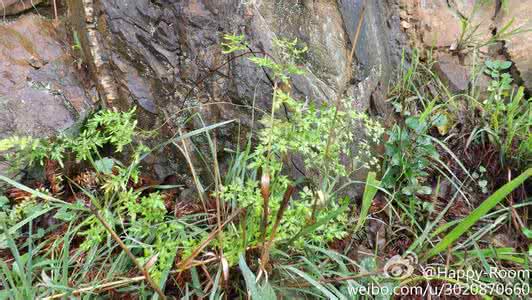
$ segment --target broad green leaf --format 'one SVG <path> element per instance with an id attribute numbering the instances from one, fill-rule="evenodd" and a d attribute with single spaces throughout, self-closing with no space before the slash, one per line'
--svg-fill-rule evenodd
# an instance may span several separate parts
<path id="1" fill-rule="evenodd" d="M 66 207 L 61 207 L 54 216 L 54 218 L 68 222 L 73 220 L 76 216 L 73 212 L 68 210 Z"/>
<path id="2" fill-rule="evenodd" d="M 9 202 L 8 198 L 4 196 L 0 196 L 0 209 L 9 204 Z"/>
<path id="3" fill-rule="evenodd" d="M 499 66 L 501 70 L 503 70 L 507 69 L 511 67 L 512 63 L 511 61 L 501 61 Z"/>
<path id="4" fill-rule="evenodd" d="M 113 159 L 106 157 L 96 161 L 94 165 L 96 170 L 97 171 L 104 174 L 111 174 L 112 172 L 112 170 L 115 164 L 115 162 Z"/>
<path id="5" fill-rule="evenodd" d="M 419 133 L 423 131 L 424 124 L 421 122 L 420 121 L 418 117 L 410 117 L 405 120 L 405 124 L 411 129 L 415 131 L 417 133 Z"/>
<path id="6" fill-rule="evenodd" d="M 432 193 L 432 188 L 429 186 L 422 186 L 418 188 L 417 192 L 418 194 L 429 195 Z"/>
<path id="7" fill-rule="evenodd" d="M 532 229 L 528 228 L 523 228 L 522 231 L 525 236 L 529 239 L 532 239 Z"/>

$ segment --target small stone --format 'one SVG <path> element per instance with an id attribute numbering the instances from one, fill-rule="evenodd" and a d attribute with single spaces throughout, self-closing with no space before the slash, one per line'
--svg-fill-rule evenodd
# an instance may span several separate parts
<path id="1" fill-rule="evenodd" d="M 403 20 L 402 22 L 401 20 L 401 25 L 404 29 L 408 29 L 411 28 L 411 24 L 408 22 Z"/>
<path id="2" fill-rule="evenodd" d="M 42 68 L 47 62 L 37 57 L 33 56 L 31 56 L 28 60 L 28 64 L 33 67 L 33 68 L 38 69 Z"/>
<path id="3" fill-rule="evenodd" d="M 458 57 L 445 53 L 439 56 L 437 62 L 434 67 L 436 72 L 439 76 L 442 81 L 447 84 L 452 92 L 462 92 L 468 90 L 470 68 L 461 64 L 460 63 Z"/>

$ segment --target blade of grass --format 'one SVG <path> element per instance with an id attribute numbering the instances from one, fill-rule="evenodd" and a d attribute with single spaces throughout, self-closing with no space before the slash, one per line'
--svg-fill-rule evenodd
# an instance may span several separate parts
<path id="1" fill-rule="evenodd" d="M 28 187 L 13 180 L 2 175 L 0 175 L 0 180 L 4 181 L 9 184 L 19 189 L 32 194 L 32 195 L 51 202 L 54 202 L 62 204 L 71 206 L 71 204 L 67 202 L 61 200 Z"/>
<path id="2" fill-rule="evenodd" d="M 194 258 L 198 256 L 205 247 L 207 247 L 210 242 L 217 236 L 219 231 L 220 231 L 230 222 L 237 216 L 241 213 L 242 209 L 239 209 L 226 219 L 226 221 L 209 234 L 204 241 L 199 244 L 196 248 L 187 258 L 182 260 L 176 267 L 176 272 L 181 272 L 191 267 L 190 263 L 191 263 Z"/>
<path id="3" fill-rule="evenodd" d="M 24 291 L 26 296 L 31 298 L 30 294 L 33 295 L 34 291 L 31 280 L 31 275 L 28 271 L 27 261 L 23 259 L 24 255 L 21 255 L 18 249 L 15 241 L 10 234 L 6 234 L 7 244 L 16 263 L 12 266 L 12 274 L 18 273 L 17 276 L 18 276 L 22 286 L 13 286 L 14 289 L 18 289 L 20 288 Z M 7 232 L 6 224 L 2 223 L 2 226 L 5 232 Z M 18 272 L 15 271 L 15 264 L 17 268 Z M 25 255 L 30 255 L 29 253 Z"/>
<path id="4" fill-rule="evenodd" d="M 298 269 L 295 268 L 287 265 L 286 269 L 296 274 L 304 279 L 304 280 L 308 282 L 314 287 L 323 293 L 327 298 L 328 299 L 334 300 L 338 300 L 338 297 L 337 297 L 333 294 L 325 287 L 320 283 L 312 278 L 307 274 Z"/>
<path id="5" fill-rule="evenodd" d="M 267 281 L 263 286 L 259 286 L 256 281 L 256 277 L 250 269 L 247 264 L 243 255 L 240 253 L 239 260 L 239 267 L 242 272 L 247 288 L 251 296 L 251 299 L 256 300 L 272 300 L 277 299 L 274 292 L 272 288 Z"/>
<path id="6" fill-rule="evenodd" d="M 504 185 L 489 197 L 483 203 L 461 222 L 448 234 L 432 249 L 426 254 L 425 259 L 427 259 L 444 251 L 454 242 L 459 238 L 481 218 L 506 197 L 510 193 L 524 182 L 528 178 L 532 175 L 532 168 L 529 168 L 516 178 Z"/>
<path id="7" fill-rule="evenodd" d="M 130 258 L 138 269 L 142 272 L 147 282 L 160 298 L 164 300 L 166 297 L 164 293 L 154 280 L 150 276 L 147 269 L 142 266 L 135 256 L 124 243 L 121 239 L 116 233 L 113 229 L 101 215 L 98 210 L 92 210 L 93 214 L 98 220 L 105 228 L 111 236 L 119 245 L 122 249 Z"/>
<path id="8" fill-rule="evenodd" d="M 80 294 L 111 288 L 117 288 L 128 284 L 145 280 L 145 276 L 139 276 L 116 281 L 106 283 L 87 287 L 74 290 L 70 294 L 75 295 L 82 295 Z M 69 293 L 59 293 L 61 294 L 57 294 L 47 297 L 41 299 L 48 300 L 62 298 L 66 297 Z"/>
<path id="9" fill-rule="evenodd" d="M 381 182 L 376 179 L 376 172 L 369 172 L 367 176 L 365 188 L 362 200 L 362 205 L 360 215 L 358 220 L 354 231 L 357 232 L 363 226 L 365 222 L 372 202 L 377 192 Z"/>
<path id="10" fill-rule="evenodd" d="M 234 119 L 230 120 L 229 120 L 211 125 L 198 129 L 194 130 L 170 139 L 167 141 L 156 146 L 146 153 L 143 154 L 139 159 L 139 160 L 143 160 L 154 151 L 164 148 L 164 147 L 173 143 L 176 143 L 180 141 L 211 130 L 216 128 L 219 127 L 226 125 L 235 121 Z"/>

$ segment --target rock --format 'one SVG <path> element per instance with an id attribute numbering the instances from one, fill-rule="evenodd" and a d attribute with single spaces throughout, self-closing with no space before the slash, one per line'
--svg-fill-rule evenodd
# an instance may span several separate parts
<path id="1" fill-rule="evenodd" d="M 0 3 L 0 16 L 9 16 L 18 14 L 36 7 L 36 5 L 40 4 L 44 0 L 2 0 Z"/>
<path id="2" fill-rule="evenodd" d="M 491 31 L 496 9 L 494 1 L 488 1 L 489 3 L 480 2 L 477 0 L 420 0 L 414 1 L 406 0 L 402 0 L 403 13 L 401 18 L 403 19 L 402 26 L 405 30 L 409 30 L 415 26 L 414 35 L 410 37 L 415 41 L 419 42 L 417 47 L 434 48 L 454 48 L 450 50 L 456 50 L 457 46 L 464 47 L 485 42 L 491 37 Z M 467 21 L 467 25 L 466 34 L 462 36 L 462 29 L 461 25 L 462 19 Z M 459 40 L 465 36 L 468 40 Z"/>
<path id="3" fill-rule="evenodd" d="M 401 21 L 401 25 L 404 29 L 408 29 L 412 27 L 412 25 L 406 21 Z"/>
<path id="4" fill-rule="evenodd" d="M 392 79 L 393 67 L 399 65 L 403 49 L 406 45 L 406 37 L 401 30 L 399 2 L 395 0 L 381 1 L 339 0 L 339 7 L 344 21 L 344 26 L 350 40 L 354 37 L 362 9 L 363 4 L 367 6 L 364 11 L 364 21 L 361 31 L 356 50 L 356 57 L 360 74 L 355 74 L 358 82 L 362 81 L 371 76 L 373 72 L 377 72 L 380 79 L 372 84 L 376 84 L 380 81 L 384 82 L 383 88 L 386 89 L 388 80 Z M 367 99 L 363 102 L 369 103 Z"/>
<path id="5" fill-rule="evenodd" d="M 307 72 L 304 76 L 294 76 L 292 90 L 293 96 L 317 102 L 334 101 L 341 84 L 350 74 L 346 74 L 348 57 L 361 10 L 362 1 L 356 0 L 310 0 L 290 1 L 268 0 L 247 2 L 230 0 L 159 1 L 141 0 L 136 1 L 100 0 L 95 7 L 86 10 L 81 0 L 68 0 L 70 19 L 81 40 L 86 57 L 93 59 L 88 34 L 91 28 L 97 28 L 98 39 L 101 43 L 103 64 L 109 66 L 123 106 L 137 105 L 143 108 L 144 119 L 139 122 L 143 127 L 153 128 L 166 121 L 171 131 L 176 122 L 175 112 L 205 104 L 200 110 L 205 122 L 210 124 L 222 120 L 235 117 L 245 124 L 252 126 L 249 107 L 254 103 L 260 108 L 268 110 L 271 105 L 272 83 L 267 72 L 258 68 L 244 56 L 228 62 L 229 56 L 223 54 L 220 46 L 224 33 L 244 34 L 254 51 L 272 51 L 272 38 L 279 37 L 297 39 L 308 46 L 309 50 L 301 63 Z M 355 86 L 376 74 L 371 80 L 382 81 L 382 86 L 375 82 L 366 85 L 385 88 L 394 66 L 399 62 L 402 49 L 397 0 L 367 1 L 364 23 L 357 46 L 356 61 L 358 71 L 351 85 Z M 218 141 L 229 143 L 235 135 L 232 127 L 226 126 L 217 131 Z M 369 107 L 370 94 L 361 98 L 353 95 L 361 108 Z M 168 158 L 169 162 L 162 165 L 172 166 L 170 161 L 178 161 L 171 156 L 159 156 Z M 84 12 L 96 9 L 89 19 Z M 95 66 L 90 68 L 94 76 L 98 76 Z M 224 105 L 212 105 L 219 102 L 229 103 Z"/>
<path id="6" fill-rule="evenodd" d="M 436 72 L 444 84 L 449 88 L 451 92 L 456 93 L 463 92 L 467 90 L 469 84 L 470 78 L 471 67 L 466 66 L 460 62 L 458 57 L 447 53 L 441 53 L 438 55 L 438 59 L 434 66 Z"/>
<path id="7" fill-rule="evenodd" d="M 480 43 L 485 42 L 491 38 L 494 24 L 494 18 L 497 12 L 496 1 L 461 0 L 453 0 L 454 7 L 461 16 L 469 22 L 468 28 L 470 33 L 476 28 L 472 37 L 473 41 L 463 41 L 466 43 Z"/>
<path id="8" fill-rule="evenodd" d="M 255 67 L 247 59 L 237 59 L 224 67 L 217 69 L 227 58 L 221 51 L 220 45 L 224 33 L 245 33 L 253 49 L 271 51 L 272 47 L 271 41 L 274 37 L 297 38 L 310 47 L 305 63 L 307 75 L 293 78 L 293 92 L 317 101 L 327 101 L 334 98 L 341 81 L 349 75 L 345 73 L 350 43 L 358 22 L 361 1 L 343 0 L 338 5 L 328 0 L 294 2 L 273 0 L 261 1 L 261 5 L 243 4 L 237 1 L 215 1 L 199 0 L 182 3 L 143 0 L 132 2 L 113 0 L 103 0 L 98 7 L 96 25 L 100 30 L 102 45 L 106 47 L 107 59 L 113 70 L 121 95 L 128 99 L 128 105 L 135 103 L 143 107 L 149 112 L 159 114 L 163 111 L 207 101 L 228 101 L 251 104 L 254 98 L 264 107 L 269 107 L 268 101 L 271 90 L 271 83 L 265 73 Z M 387 35 L 392 23 L 399 24 L 398 16 L 387 25 L 384 20 L 393 15 L 391 5 L 375 4 L 370 1 L 367 5 L 364 24 L 357 50 L 358 62 L 368 74 L 373 69 L 389 70 L 390 64 L 397 62 L 400 52 L 395 49 L 396 60 L 391 62 L 390 45 L 397 42 Z M 83 6 L 80 0 L 71 0 L 69 4 L 71 17 L 76 28 L 85 33 L 87 25 L 83 16 Z M 82 43 L 87 39 L 81 38 Z"/>
<path id="9" fill-rule="evenodd" d="M 423 44 L 427 47 L 434 47 L 438 48 L 445 47 L 449 47 L 459 38 L 461 33 L 460 20 L 459 16 L 451 9 L 449 7 L 446 0 L 436 0 L 428 1 L 422 0 L 420 1 L 414 1 L 417 5 L 416 17 L 420 23 L 419 28 Z"/>
<path id="10" fill-rule="evenodd" d="M 76 121 L 86 114 L 92 106 L 92 102 L 85 92 L 85 87 L 76 74 L 72 57 L 68 53 L 69 45 L 65 44 L 66 36 L 56 30 L 50 21 L 36 15 L 30 14 L 21 17 L 14 22 L 0 24 L 0 138 L 4 138 L 12 135 L 42 137 L 51 136 L 72 126 Z"/>
<path id="11" fill-rule="evenodd" d="M 441 52 L 446 51 L 463 53 L 467 59 L 471 55 L 471 51 L 464 51 L 475 46 L 481 46 L 481 54 L 487 54 L 493 58 L 504 52 L 506 56 L 505 59 L 513 61 L 515 68 L 511 71 L 517 82 L 524 84 L 529 91 L 532 89 L 532 56 L 528 55 L 532 47 L 532 21 L 529 17 L 529 13 L 532 9 L 532 1 L 526 0 L 509 0 L 507 4 L 501 7 L 496 3 L 500 1 L 456 0 L 436 0 L 432 1 L 420 0 L 414 1 L 402 0 L 401 26 L 407 31 L 414 47 L 421 47 L 428 48 L 435 47 Z M 446 54 L 440 57 L 440 61 L 436 66 L 438 73 L 449 83 L 452 90 L 457 91 L 463 91 L 466 87 L 467 81 L 465 80 L 468 67 L 463 67 L 463 62 L 457 62 L 455 58 L 450 59 L 450 55 Z M 499 53 L 492 50 L 497 48 L 497 43 L 486 46 L 495 33 L 506 27 L 512 21 L 510 26 L 503 35 L 504 39 L 503 51 Z M 461 20 L 467 20 L 467 31 L 462 35 Z M 518 29 L 522 29 L 520 33 L 512 32 Z"/>
<path id="12" fill-rule="evenodd" d="M 532 20 L 530 17 L 530 13 L 532 10 L 532 1 L 526 0 L 508 0 L 507 10 L 501 9 L 496 19 L 497 23 L 497 27 L 499 30 L 513 20 L 510 30 L 523 29 L 520 33 L 514 34 L 506 38 L 506 50 L 508 57 L 515 65 L 521 79 L 528 90 L 532 92 L 532 56 L 530 52 L 532 48 L 532 31 L 529 30 L 532 28 Z"/>

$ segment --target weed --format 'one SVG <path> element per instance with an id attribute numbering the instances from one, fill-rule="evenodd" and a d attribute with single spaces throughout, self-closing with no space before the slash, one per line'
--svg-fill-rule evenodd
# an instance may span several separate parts
<path id="1" fill-rule="evenodd" d="M 461 32 L 460 36 L 456 42 L 455 47 L 452 47 L 452 50 L 463 55 L 469 52 L 474 52 L 484 47 L 497 43 L 526 31 L 523 27 L 512 28 L 515 19 L 512 19 L 498 29 L 492 34 L 488 35 L 490 36 L 485 38 L 484 33 L 478 31 L 484 28 L 482 23 L 476 24 L 472 23 L 473 16 L 478 13 L 480 8 L 488 2 L 483 0 L 474 3 L 473 9 L 470 16 L 462 16 L 460 22 Z M 507 12 L 508 10 L 508 1 L 506 0 L 501 1 L 503 10 Z M 483 22 L 487 22 L 485 19 Z"/>
<path id="2" fill-rule="evenodd" d="M 9 226 L 9 230 L 0 235 L 0 244 L 3 248 L 8 247 L 15 256 L 14 248 L 9 245 L 10 240 L 19 240 L 27 235 L 24 224 L 32 224 L 34 219 L 54 210 L 53 219 L 76 224 L 69 230 L 69 236 L 81 239 L 74 256 L 89 255 L 80 261 L 86 266 L 105 267 L 107 258 L 99 258 L 98 253 L 109 253 L 114 248 L 112 234 L 115 230 L 124 241 L 124 246 L 140 257 L 133 261 L 147 266 L 146 281 L 152 278 L 157 282 L 165 282 L 171 267 L 177 254 L 176 249 L 190 245 L 190 241 L 198 238 L 202 231 L 197 229 L 190 231 L 187 219 L 178 219 L 168 216 L 162 192 L 146 193 L 133 187 L 140 179 L 140 162 L 150 150 L 140 143 L 133 145 L 133 138 L 138 135 L 133 110 L 125 113 L 107 110 L 103 110 L 90 117 L 78 136 L 64 136 L 52 141 L 44 139 L 22 138 L 16 137 L 2 140 L 2 150 L 8 151 L 7 155 L 21 164 L 34 165 L 43 164 L 45 160 L 56 160 L 63 165 L 63 159 L 72 153 L 80 163 L 87 162 L 91 165 L 92 171 L 86 171 L 76 180 L 70 180 L 70 188 L 66 193 L 72 203 L 62 202 L 36 201 L 40 198 L 56 200 L 49 190 L 33 190 L 17 184 L 17 188 L 24 188 L 18 194 L 27 196 L 14 205 L 7 198 L 2 197 L 1 215 L 5 216 L 2 221 L 3 226 Z M 129 151 L 129 163 L 127 167 L 117 158 L 101 157 L 103 146 L 111 145 L 115 154 L 124 151 L 126 147 L 132 147 Z M 39 251 L 33 252 L 24 245 L 20 250 L 27 251 L 24 257 L 32 257 L 36 260 L 44 259 Z M 128 261 L 118 260 L 114 274 L 118 274 L 128 268 Z M 18 293 L 21 284 L 14 282 L 7 285 L 3 282 L 4 287 L 9 286 L 8 293 Z M 3 274 L 10 278 L 17 273 L 6 268 Z M 45 295 L 51 292 L 35 290 L 33 295 Z M 82 277 L 76 279 L 79 285 L 90 279 Z M 56 284 L 50 281 L 46 284 L 50 288 Z M 29 286 L 33 285 L 33 279 L 27 279 Z M 38 271 L 27 269 L 28 275 Z M 92 215 L 86 208 L 97 211 Z M 48 149 L 60 149 L 55 153 Z M 68 267 L 64 272 L 70 272 Z M 44 240 L 43 245 L 49 242 Z"/>
<path id="3" fill-rule="evenodd" d="M 471 101 L 471 105 L 480 110 L 481 114 L 479 118 L 474 121 L 479 124 L 478 129 L 474 130 L 469 139 L 469 143 L 475 141 L 487 141 L 499 148 L 501 155 L 501 162 L 513 163 L 522 166 L 527 164 L 532 157 L 531 148 L 532 135 L 530 129 L 532 122 L 532 111 L 531 107 L 532 99 L 525 99 L 524 87 L 520 87 L 516 89 L 512 86 L 513 79 L 507 71 L 511 66 L 511 62 L 507 61 L 492 61 L 488 60 L 486 63 L 486 68 L 484 72 L 492 78 L 487 90 L 488 94 L 485 99 L 478 101 Z"/>
<path id="4" fill-rule="evenodd" d="M 311 183 L 302 189 L 297 201 L 290 202 L 280 222 L 279 231 L 275 233 L 277 240 L 298 236 L 295 246 L 300 249 L 304 238 L 311 237 L 311 243 L 323 246 L 330 241 L 344 237 L 348 233 L 344 225 L 348 223 L 345 212 L 330 219 L 320 227 L 301 235 L 305 227 L 311 228 L 320 217 L 330 215 L 341 208 L 346 201 L 335 200 L 337 185 L 340 178 L 345 178 L 359 168 L 368 168 L 377 164 L 370 151 L 372 143 L 378 143 L 383 130 L 379 124 L 365 115 L 348 108 L 344 111 L 337 111 L 337 107 L 332 107 L 325 104 L 318 106 L 297 101 L 281 88 L 281 84 L 288 85 L 290 76 L 304 73 L 296 64 L 307 47 L 297 48 L 298 41 L 274 40 L 277 61 L 272 56 L 256 57 L 249 59 L 260 67 L 271 71 L 274 82 L 271 113 L 260 121 L 263 127 L 258 134 L 259 142 L 255 149 L 249 156 L 249 160 L 238 163 L 254 170 L 262 170 L 262 176 L 268 180 L 267 187 L 254 175 L 234 179 L 223 187 L 221 196 L 224 201 L 232 203 L 236 202 L 241 206 L 250 208 L 245 223 L 246 240 L 244 244 L 250 247 L 258 246 L 263 238 L 273 234 L 270 230 L 273 222 L 263 220 L 268 216 L 272 216 L 283 207 L 282 202 L 284 193 L 293 182 L 290 178 L 282 173 L 286 166 L 286 158 L 296 155 L 302 158 L 304 169 L 310 174 L 316 174 L 328 168 L 333 171 L 320 182 L 311 177 L 305 178 Z M 347 128 L 355 128 L 359 123 L 369 135 L 369 140 L 362 139 L 357 154 L 351 146 L 355 141 L 355 136 Z M 238 45 L 226 44 L 227 49 L 237 49 L 243 42 L 241 38 L 226 37 L 227 40 Z M 283 105 L 290 114 L 289 119 L 278 117 L 277 113 Z M 237 252 L 226 249 L 224 253 L 234 253 L 231 260 L 236 264 Z M 335 132 L 334 141 L 328 148 L 331 132 Z M 368 164 L 360 164 L 363 156 L 367 159 Z M 261 228 L 258 224 L 270 224 L 265 228 Z M 351 158 L 346 166 L 344 158 Z M 268 189 L 266 196 L 262 193 L 264 188 Z M 332 126 L 339 130 L 332 131 Z"/>
<path id="5" fill-rule="evenodd" d="M 136 109 L 134 108 L 128 112 L 102 111 L 95 114 L 87 123 L 85 127 L 77 137 L 69 137 L 63 134 L 54 141 L 43 139 L 28 137 L 11 137 L 6 139 L 0 140 L 0 153 L 6 153 L 4 156 L 5 160 L 11 162 L 11 166 L 15 168 L 20 168 L 27 165 L 31 166 L 37 164 L 43 166 L 45 159 L 57 161 L 63 166 L 63 162 L 66 152 L 70 152 L 74 153 L 78 161 L 88 160 L 94 162 L 99 156 L 99 152 L 104 145 L 112 145 L 117 152 L 121 152 L 125 146 L 132 142 L 136 124 L 132 119 Z"/>

